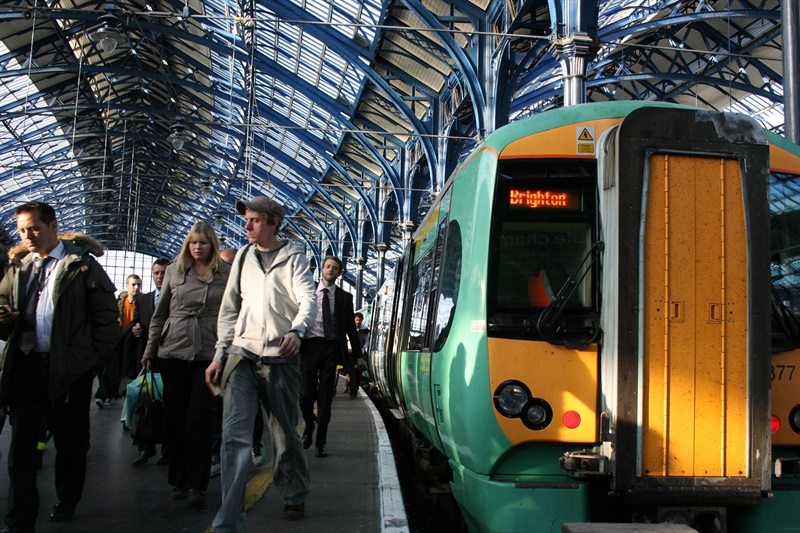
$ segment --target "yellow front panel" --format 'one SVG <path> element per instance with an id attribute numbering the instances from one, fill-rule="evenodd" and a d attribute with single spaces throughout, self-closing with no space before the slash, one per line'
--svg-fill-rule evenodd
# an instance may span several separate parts
<path id="1" fill-rule="evenodd" d="M 622 118 L 614 118 L 610 119 L 601 119 L 580 123 L 572 123 L 568 125 L 558 127 L 521 138 L 507 145 L 502 151 L 500 158 L 505 159 L 539 157 L 566 157 L 585 156 L 589 158 L 597 158 L 595 153 L 578 153 L 576 142 L 576 133 L 588 127 L 594 128 L 595 143 L 605 130 L 621 122 Z"/>
<path id="2" fill-rule="evenodd" d="M 644 410 L 643 414 L 642 469 L 645 476 L 740 476 L 745 475 L 747 462 L 746 388 L 747 378 L 746 310 L 747 268 L 741 184 L 738 161 L 671 155 L 656 155 L 651 159 L 644 252 L 645 256 L 644 289 Z"/>
<path id="3" fill-rule="evenodd" d="M 529 429 L 517 418 L 506 418 L 494 410 L 498 425 L 509 440 L 515 445 L 528 441 L 570 442 L 593 443 L 598 440 L 597 414 L 598 360 L 596 346 L 583 350 L 572 349 L 543 342 L 488 338 L 490 389 L 491 395 L 501 383 L 510 380 L 520 381 L 528 387 L 534 397 L 545 399 L 553 409 L 553 421 L 548 427 L 537 431 Z M 575 411 L 581 416 L 581 424 L 573 429 L 566 428 L 562 420 L 566 411 Z"/>

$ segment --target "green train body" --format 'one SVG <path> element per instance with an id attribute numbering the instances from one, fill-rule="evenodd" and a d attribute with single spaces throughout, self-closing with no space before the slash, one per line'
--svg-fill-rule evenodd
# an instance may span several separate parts
<path id="1" fill-rule="evenodd" d="M 630 102 L 580 105 L 551 111 L 507 126 L 490 135 L 454 173 L 373 304 L 370 370 L 382 403 L 404 421 L 425 460 L 421 469 L 447 482 L 471 531 L 525 532 L 554 531 L 571 522 L 682 522 L 704 531 L 800 531 L 800 432 L 789 413 L 800 400 L 800 372 L 775 382 L 776 360 L 784 370 L 799 361 L 796 350 L 771 353 L 769 175 L 800 180 L 800 148 L 767 132 L 748 118 L 654 103 Z M 771 444 L 771 393 L 782 397 L 780 445 Z M 780 477 L 775 474 L 775 458 L 782 458 Z"/>

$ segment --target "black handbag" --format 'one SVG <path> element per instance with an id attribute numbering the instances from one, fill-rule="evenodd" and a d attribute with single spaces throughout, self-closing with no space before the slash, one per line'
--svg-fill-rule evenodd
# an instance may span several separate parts
<path id="1" fill-rule="evenodd" d="M 162 401 L 157 400 L 148 404 L 142 405 L 136 408 L 134 414 L 133 424 L 131 428 L 131 434 L 135 444 L 152 445 L 163 443 L 167 441 L 167 436 L 169 425 L 169 419 L 166 407 Z"/>
<path id="2" fill-rule="evenodd" d="M 163 394 L 159 380 L 151 379 L 142 380 L 140 386 L 140 392 L 133 416 L 131 428 L 131 435 L 135 444 L 149 446 L 167 442 L 168 437 L 169 419 L 166 407 L 162 400 Z"/>

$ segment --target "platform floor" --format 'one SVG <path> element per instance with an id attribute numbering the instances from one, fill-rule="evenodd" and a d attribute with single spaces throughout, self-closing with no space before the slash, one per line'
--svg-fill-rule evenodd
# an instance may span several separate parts
<path id="1" fill-rule="evenodd" d="M 305 519 L 296 522 L 286 521 L 282 515 L 283 505 L 275 490 L 270 488 L 272 478 L 271 461 L 261 467 L 251 466 L 247 493 L 248 505 L 248 532 L 385 532 L 398 533 L 409 531 L 391 448 L 381 417 L 361 390 L 357 399 L 351 400 L 348 395 L 339 393 L 334 397 L 332 418 L 326 447 L 330 457 L 316 459 L 313 446 L 307 451 L 311 478 L 311 491 L 306 501 Z M 99 409 L 93 404 L 91 408 L 91 448 L 88 458 L 87 479 L 83 497 L 73 520 L 61 523 L 48 522 L 47 518 L 56 500 L 54 485 L 54 451 L 52 442 L 48 442 L 38 483 L 42 505 L 35 529 L 40 533 L 65 533 L 208 532 L 220 500 L 220 477 L 212 478 L 206 495 L 208 504 L 206 510 L 194 510 L 184 501 L 170 500 L 171 487 L 166 483 L 167 467 L 157 465 L 154 457 L 143 467 L 130 464 L 137 456 L 137 450 L 118 422 L 123 400 L 115 400 L 109 408 Z M 6 424 L 0 436 L 0 525 L 8 507 L 7 451 L 10 439 L 10 425 Z"/>

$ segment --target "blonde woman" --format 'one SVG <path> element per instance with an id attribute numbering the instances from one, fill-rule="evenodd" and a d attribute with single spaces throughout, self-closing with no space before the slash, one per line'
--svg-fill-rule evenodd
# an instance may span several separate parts
<path id="1" fill-rule="evenodd" d="M 202 220 L 193 225 L 183 243 L 179 256 L 167 268 L 158 303 L 151 321 L 148 341 L 143 358 L 143 364 L 161 373 L 164 387 L 164 403 L 171 419 L 168 438 L 171 455 L 168 478 L 174 500 L 187 499 L 190 506 L 200 509 L 206 508 L 205 493 L 208 484 L 211 459 L 211 439 L 214 421 L 213 397 L 205 383 L 204 373 L 213 358 L 215 350 L 217 317 L 229 273 L 229 266 L 221 260 L 219 241 L 212 225 Z"/>

